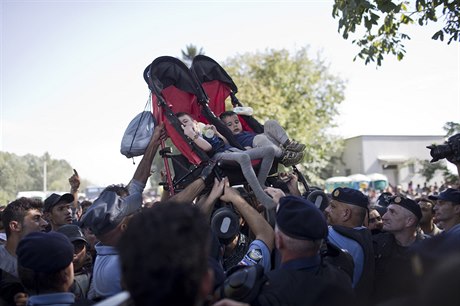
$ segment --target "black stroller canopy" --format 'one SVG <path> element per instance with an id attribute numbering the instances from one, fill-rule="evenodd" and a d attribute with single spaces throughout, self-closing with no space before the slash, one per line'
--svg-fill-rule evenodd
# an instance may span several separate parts
<path id="1" fill-rule="evenodd" d="M 215 61 L 211 58 L 204 55 L 197 55 L 193 60 L 191 70 L 195 75 L 201 84 L 209 81 L 218 80 L 223 82 L 227 84 L 233 92 L 233 93 L 237 93 L 238 89 L 236 85 L 232 79 L 222 67 Z"/>
<path id="2" fill-rule="evenodd" d="M 204 95 L 199 86 L 197 84 L 188 68 L 183 62 L 173 57 L 167 56 L 163 56 L 155 59 L 144 71 L 144 78 L 152 91 L 159 93 L 164 89 L 172 85 L 183 91 L 191 93 L 200 98 Z M 148 82 L 150 78 L 151 82 Z"/>

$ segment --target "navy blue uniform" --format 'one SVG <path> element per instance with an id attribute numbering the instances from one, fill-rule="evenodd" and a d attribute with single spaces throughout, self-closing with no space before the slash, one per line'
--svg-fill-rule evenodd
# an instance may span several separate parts
<path id="1" fill-rule="evenodd" d="M 321 261 L 321 257 L 319 255 L 312 257 L 307 257 L 294 260 L 282 264 L 279 269 L 268 272 L 266 275 L 267 280 L 263 286 L 260 293 L 252 305 L 268 306 L 269 305 L 287 305 L 292 306 L 299 305 L 321 305 L 334 306 L 353 305 L 355 299 L 350 278 L 344 271 L 340 270 L 329 264 Z"/>

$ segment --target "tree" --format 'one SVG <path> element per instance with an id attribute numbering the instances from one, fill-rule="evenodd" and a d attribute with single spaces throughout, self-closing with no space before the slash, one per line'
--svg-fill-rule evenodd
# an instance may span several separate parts
<path id="1" fill-rule="evenodd" d="M 47 175 L 47 191 L 53 191 L 68 192 L 70 188 L 68 178 L 72 175 L 73 171 L 71 166 L 67 161 L 54 159 L 47 153 L 40 157 L 29 154 L 22 156 L 18 156 L 14 154 L 6 152 L 0 152 L 0 204 L 6 204 L 15 199 L 18 191 L 40 191 L 44 190 L 43 185 L 43 172 L 44 164 L 46 161 Z M 82 179 L 81 186 L 82 190 L 90 183 L 86 180 Z"/>
<path id="2" fill-rule="evenodd" d="M 313 60 L 309 58 L 307 48 L 303 48 L 291 55 L 287 50 L 268 50 L 262 53 L 238 55 L 227 60 L 224 67 L 239 88 L 238 98 L 244 105 L 251 106 L 254 110 L 254 117 L 262 123 L 268 119 L 276 119 L 286 130 L 290 137 L 307 144 L 306 155 L 303 164 L 303 172 L 309 181 L 315 184 L 322 183 L 322 179 L 327 178 L 321 174 L 341 146 L 340 140 L 327 134 L 327 130 L 334 126 L 333 120 L 337 113 L 337 107 L 344 99 L 344 81 L 330 73 L 324 61 L 318 58 Z"/>
<path id="3" fill-rule="evenodd" d="M 431 39 L 444 41 L 445 37 L 448 44 L 460 41 L 460 0 L 427 0 L 405 1 L 379 0 L 335 0 L 332 13 L 334 18 L 339 17 L 338 31 L 342 31 L 343 38 L 348 39 L 350 33 L 365 31 L 363 35 L 351 42 L 362 48 L 354 59 L 358 57 L 364 60 L 365 64 L 376 61 L 379 67 L 385 55 L 391 54 L 402 60 L 406 53 L 403 41 L 411 39 L 408 35 L 402 32 L 402 26 L 416 23 L 420 26 L 424 26 L 431 22 L 442 22 L 441 28 L 433 35 Z"/>
<path id="4" fill-rule="evenodd" d="M 197 55 L 203 55 L 205 54 L 203 48 L 198 49 L 195 45 L 191 44 L 189 44 L 188 46 L 187 44 L 185 51 L 183 50 L 181 50 L 182 56 L 182 60 L 190 67 L 193 60 Z"/>
<path id="5" fill-rule="evenodd" d="M 446 137 L 449 137 L 455 134 L 460 133 L 460 123 L 451 122 L 447 122 L 444 126 L 443 128 L 446 132 Z"/>

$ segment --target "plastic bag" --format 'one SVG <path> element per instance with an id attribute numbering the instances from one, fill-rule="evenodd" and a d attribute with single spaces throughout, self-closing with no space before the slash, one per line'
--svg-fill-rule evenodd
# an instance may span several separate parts
<path id="1" fill-rule="evenodd" d="M 120 152 L 128 158 L 143 155 L 149 143 L 154 132 L 155 122 L 153 115 L 150 111 L 144 111 L 140 113 L 131 121 L 126 129 L 122 139 L 121 144 Z"/>

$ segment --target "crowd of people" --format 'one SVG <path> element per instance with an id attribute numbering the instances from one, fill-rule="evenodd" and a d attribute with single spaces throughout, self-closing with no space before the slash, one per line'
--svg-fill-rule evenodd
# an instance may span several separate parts
<path id="1" fill-rule="evenodd" d="M 78 203 L 80 179 L 77 171 L 69 178 L 70 192 L 62 195 L 52 194 L 44 202 L 28 198 L 20 198 L 9 203 L 2 212 L 2 224 L 5 235 L 0 246 L 0 305 L 194 305 L 236 306 L 255 305 L 406 305 L 413 303 L 420 305 L 459 305 L 460 296 L 457 292 L 460 244 L 460 186 L 441 186 L 434 192 L 411 186 L 406 190 L 387 190 L 378 195 L 340 186 L 327 195 L 327 205 L 319 205 L 310 199 L 308 190 L 302 194 L 297 173 L 279 173 L 276 185 L 266 186 L 266 178 L 274 157 L 289 165 L 299 162 L 305 146 L 289 139 L 285 132 L 267 125 L 267 132 L 274 128 L 280 136 L 273 148 L 274 136 L 244 135 L 246 151 L 230 147 L 216 130 L 210 138 L 200 134 L 193 119 L 188 114 L 178 114 L 187 136 L 205 151 L 215 151 L 214 160 L 229 159 L 239 163 L 250 188 L 232 187 L 226 177 L 215 176 L 214 163 L 204 169 L 199 177 L 173 196 L 165 193 L 161 200 L 147 207 L 143 205 L 142 194 L 150 174 L 150 168 L 160 144 L 167 136 L 164 126 L 160 123 L 155 129 L 151 140 L 128 185 L 109 185 L 93 203 Z M 227 113 L 223 118 L 236 135 L 242 132 L 234 114 Z M 257 173 L 253 171 L 250 160 L 265 157 L 270 161 Z"/>

